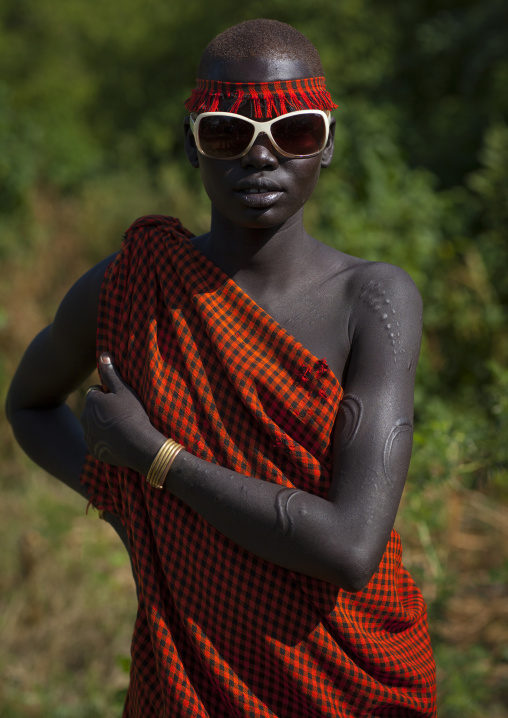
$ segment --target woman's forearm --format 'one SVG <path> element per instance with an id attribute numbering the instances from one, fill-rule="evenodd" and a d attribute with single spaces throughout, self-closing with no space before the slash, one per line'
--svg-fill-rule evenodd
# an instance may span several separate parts
<path id="1" fill-rule="evenodd" d="M 9 416 L 16 439 L 25 452 L 40 466 L 52 475 L 86 498 L 87 494 L 80 481 L 80 475 L 87 451 L 82 428 L 78 420 L 71 410 L 67 405 L 63 404 L 52 408 L 19 409 Z"/>
<path id="2" fill-rule="evenodd" d="M 354 526 L 347 526 L 347 519 L 342 520 L 336 507 L 326 499 L 301 491 L 245 476 L 208 462 L 183 451 L 176 457 L 165 482 L 165 488 L 182 500 L 222 533 L 236 543 L 263 558 L 288 569 L 326 581 L 350 591 L 362 589 L 370 577 L 365 574 L 363 557 L 355 552 Z"/>
<path id="3" fill-rule="evenodd" d="M 53 408 L 17 410 L 9 416 L 17 441 L 32 460 L 48 472 L 87 499 L 90 497 L 79 479 L 88 449 L 84 439 L 84 433 L 80 423 L 69 407 L 64 404 Z M 119 518 L 106 511 L 102 517 L 115 529 L 130 555 L 130 550 L 126 531 Z"/>

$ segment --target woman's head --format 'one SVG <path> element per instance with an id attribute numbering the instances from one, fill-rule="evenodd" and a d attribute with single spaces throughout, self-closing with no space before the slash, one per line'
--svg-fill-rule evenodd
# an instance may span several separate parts
<path id="1" fill-rule="evenodd" d="M 272 65 L 288 65 L 288 59 L 292 68 L 301 67 L 298 76 L 287 76 L 282 79 L 298 79 L 302 77 L 322 77 L 324 73 L 319 54 L 308 38 L 288 24 L 269 19 L 254 19 L 234 25 L 215 37 L 204 50 L 198 68 L 198 77 L 210 79 L 226 79 L 232 81 L 244 81 L 243 78 L 223 77 L 231 66 L 240 61 L 250 61 L 261 58 L 272 59 Z"/>
<path id="2" fill-rule="evenodd" d="M 244 22 L 229 28 L 214 38 L 205 49 L 199 64 L 197 85 L 185 105 L 191 113 L 222 111 L 245 114 L 256 119 L 266 119 L 289 112 L 311 108 L 329 111 L 336 107 L 326 89 L 321 61 L 317 50 L 307 38 L 293 27 L 275 20 L 259 19 Z"/>
<path id="3" fill-rule="evenodd" d="M 282 224 L 301 210 L 312 193 L 318 179 L 320 168 L 328 166 L 333 153 L 333 119 L 327 141 L 319 143 L 321 125 L 328 131 L 327 113 L 336 106 L 326 90 L 319 54 L 307 38 L 289 25 L 272 20 L 253 20 L 233 26 L 213 39 L 204 52 L 200 61 L 198 84 L 185 106 L 193 116 L 199 115 L 210 128 L 214 141 L 229 150 L 221 156 L 203 146 L 198 134 L 199 152 L 192 131 L 201 132 L 193 121 L 186 120 L 186 152 L 193 166 L 200 169 L 203 183 L 215 209 L 234 224 L 252 227 L 271 227 Z M 253 132 L 252 127 L 236 115 L 255 119 L 258 123 L 257 133 L 245 147 L 245 152 L 229 152 L 230 145 L 239 146 L 238 132 Z M 279 116 L 284 125 L 271 126 L 273 136 L 263 130 L 263 124 Z M 300 114 L 297 119 L 288 114 L 296 111 Z M 317 139 L 312 152 L 313 132 Z"/>

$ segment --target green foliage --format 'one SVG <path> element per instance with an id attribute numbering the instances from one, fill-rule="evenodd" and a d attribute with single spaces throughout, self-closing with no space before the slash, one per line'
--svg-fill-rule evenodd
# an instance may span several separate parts
<path id="1" fill-rule="evenodd" d="M 438 646 L 435 650 L 436 660 L 446 673 L 446 680 L 442 683 L 441 700 L 441 713 L 449 718 L 478 718 L 485 715 L 484 709 L 489 700 L 489 694 L 488 677 L 491 670 L 491 664 L 487 652 L 478 647 L 470 651 L 451 650 Z"/>

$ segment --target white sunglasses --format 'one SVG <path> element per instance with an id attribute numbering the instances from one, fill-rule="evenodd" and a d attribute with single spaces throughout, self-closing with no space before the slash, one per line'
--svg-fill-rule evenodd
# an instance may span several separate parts
<path id="1" fill-rule="evenodd" d="M 326 147 L 331 119 L 329 112 L 314 109 L 291 112 L 263 122 L 256 121 L 242 115 L 225 112 L 207 112 L 197 115 L 193 113 L 190 117 L 190 124 L 199 152 L 208 158 L 232 160 L 242 157 L 250 150 L 259 134 L 266 134 L 274 147 L 282 156 L 293 158 L 301 158 L 310 157 L 320 153 Z"/>

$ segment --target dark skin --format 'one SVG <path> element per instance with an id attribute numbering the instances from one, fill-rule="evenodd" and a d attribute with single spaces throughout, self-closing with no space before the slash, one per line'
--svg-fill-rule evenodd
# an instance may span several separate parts
<path id="1" fill-rule="evenodd" d="M 191 165 L 198 168 L 212 203 L 211 231 L 192 240 L 199 250 L 234 280 L 247 294 L 317 358 L 325 357 L 346 391 L 334 429 L 332 483 L 326 499 L 301 491 L 282 491 L 280 486 L 203 461 L 185 450 L 177 456 L 167 476 L 163 490 L 170 491 L 237 544 L 278 565 L 329 582 L 348 591 L 362 590 L 376 570 L 391 532 L 406 477 L 411 453 L 414 379 L 420 344 L 422 307 L 419 294 L 408 274 L 393 266 L 354 258 L 320 243 L 304 230 L 302 209 L 314 190 L 321 169 L 329 165 L 333 152 L 333 124 L 327 148 L 314 158 L 295 159 L 278 156 L 266 135 L 260 135 L 248 154 L 234 161 L 212 160 L 199 154 L 186 121 L 185 148 Z M 80 493 L 87 495 L 78 479 L 87 447 L 106 463 L 127 466 L 145 476 L 165 437 L 154 428 L 136 396 L 124 382 L 109 357 L 102 357 L 99 370 L 106 389 L 90 392 L 82 419 L 86 435 L 65 405 L 66 396 L 83 382 L 94 368 L 96 319 L 100 284 L 111 257 L 95 267 L 76 284 L 63 301 L 52 326 L 37 337 L 27 351 L 14 378 L 8 398 L 8 413 L 19 442 L 38 463 Z M 244 82 L 302 78 L 312 74 L 304 62 L 273 55 L 246 62 L 220 63 L 209 69 L 209 78 Z M 247 196 L 246 188 L 255 186 L 261 191 Z M 126 540 L 118 521 L 115 527 Z"/>

